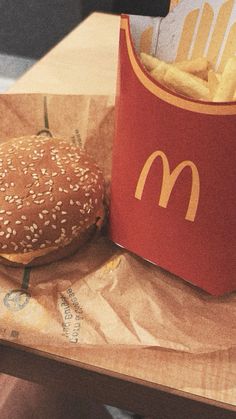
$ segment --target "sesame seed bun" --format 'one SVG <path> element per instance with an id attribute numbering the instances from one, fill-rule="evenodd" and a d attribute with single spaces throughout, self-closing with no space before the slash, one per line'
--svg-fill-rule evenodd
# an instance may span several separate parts
<path id="1" fill-rule="evenodd" d="M 87 155 L 85 151 L 63 139 L 40 136 L 27 136 L 18 138 L 14 138 L 0 145 L 0 263 L 15 266 L 29 265 L 34 266 L 58 260 L 75 252 L 93 233 L 104 218 L 104 182 L 102 173 L 94 161 Z"/>

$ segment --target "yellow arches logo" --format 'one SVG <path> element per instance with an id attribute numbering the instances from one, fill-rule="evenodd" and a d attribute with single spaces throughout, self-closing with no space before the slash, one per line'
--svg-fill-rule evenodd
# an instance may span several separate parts
<path id="1" fill-rule="evenodd" d="M 196 215 L 198 206 L 200 191 L 200 180 L 198 170 L 195 164 L 191 161 L 188 160 L 180 162 L 171 173 L 169 163 L 167 157 L 164 152 L 159 150 L 154 152 L 149 156 L 144 165 L 141 171 L 137 184 L 135 192 L 135 198 L 141 200 L 142 198 L 144 188 L 146 183 L 147 177 L 154 162 L 158 158 L 160 158 L 162 162 L 163 172 L 161 191 L 159 199 L 159 206 L 166 208 L 168 204 L 170 196 L 177 179 L 183 170 L 188 167 L 191 169 L 192 181 L 191 190 L 190 195 L 189 202 L 186 214 L 185 219 L 194 222 Z"/>

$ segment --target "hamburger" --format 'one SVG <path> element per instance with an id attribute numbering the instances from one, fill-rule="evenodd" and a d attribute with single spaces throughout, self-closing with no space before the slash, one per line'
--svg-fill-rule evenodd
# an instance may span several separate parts
<path id="1" fill-rule="evenodd" d="M 34 135 L 11 139 L 0 145 L 0 263 L 15 266 L 36 266 L 55 261 L 70 255 L 76 251 L 91 237 L 101 224 L 104 218 L 104 182 L 102 173 L 95 162 L 88 156 L 84 150 L 62 138 L 54 138 Z"/>

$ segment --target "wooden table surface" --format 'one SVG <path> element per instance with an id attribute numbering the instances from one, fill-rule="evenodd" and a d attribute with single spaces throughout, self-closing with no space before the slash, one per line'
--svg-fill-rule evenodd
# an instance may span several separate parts
<path id="1" fill-rule="evenodd" d="M 45 56 L 39 61 L 9 89 L 8 93 L 28 93 L 33 92 L 46 93 L 101 95 L 108 95 L 115 94 L 116 84 L 116 77 L 118 56 L 119 28 L 119 17 L 114 15 L 107 15 L 98 13 L 94 13 L 76 28 Z"/>
<path id="2" fill-rule="evenodd" d="M 164 418 L 189 418 L 189 411 L 185 414 L 174 398 L 174 406 L 179 406 L 180 416 L 173 412 L 165 398 L 166 394 L 174 396 L 183 396 L 185 401 L 192 400 L 199 401 L 207 406 L 218 406 L 220 414 L 209 410 L 204 416 L 203 412 L 197 409 L 197 403 L 193 407 L 198 415 L 190 417 L 217 417 L 226 418 L 236 413 L 236 349 L 206 354 L 195 355 L 155 348 L 137 349 L 109 346 L 101 352 L 92 347 L 86 348 L 78 347 L 76 358 L 79 362 L 72 362 L 68 359 L 53 358 L 51 369 L 60 372 L 60 365 L 77 366 L 78 375 L 88 370 L 90 374 L 100 374 L 104 378 L 117 379 L 116 383 L 119 388 L 120 399 L 127 399 L 126 394 L 136 394 L 136 403 L 125 403 L 125 407 L 136 409 L 141 412 L 158 412 L 158 402 Z M 100 94 L 111 95 L 115 94 L 119 32 L 119 17 L 105 14 L 94 13 L 81 24 L 14 84 L 8 93 L 24 93 L 29 92 L 73 94 Z M 37 365 L 37 359 L 44 359 L 46 368 L 51 371 L 47 363 L 51 356 L 30 351 L 4 343 L 0 348 L 1 361 L 0 366 L 1 371 L 29 378 L 27 374 L 21 367 L 21 361 L 27 354 L 33 365 Z M 104 393 L 113 387 L 113 381 L 103 381 Z M 131 387 L 121 387 L 124 382 L 137 385 L 133 391 Z M 35 370 L 33 380 L 40 381 Z M 142 409 L 145 399 L 150 405 Z M 229 409 L 227 414 L 219 409 L 224 408 Z M 17 361 L 12 363 L 13 352 Z M 70 376 L 75 380 L 74 373 L 70 372 Z M 143 393 L 138 392 L 140 388 L 145 389 Z M 148 389 L 150 398 L 145 397 Z M 113 396 L 113 403 L 119 402 Z"/>

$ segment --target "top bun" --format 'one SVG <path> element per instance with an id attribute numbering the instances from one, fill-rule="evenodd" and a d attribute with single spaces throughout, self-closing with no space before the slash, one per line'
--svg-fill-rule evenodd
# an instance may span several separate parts
<path id="1" fill-rule="evenodd" d="M 73 241 L 81 236 L 104 216 L 103 202 L 104 196 L 104 184 L 102 172 L 91 158 L 87 156 L 85 151 L 63 139 L 40 136 L 27 136 L 18 138 L 14 138 L 0 145 L 0 257 L 12 261 L 26 264 L 36 257 L 69 245 Z"/>

